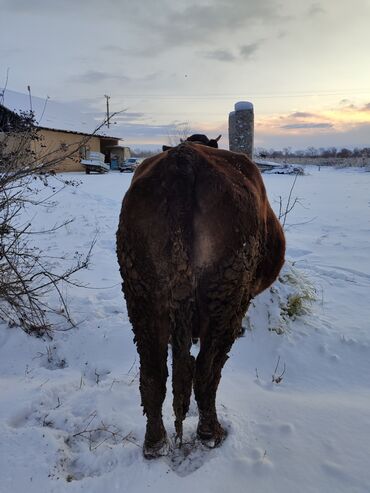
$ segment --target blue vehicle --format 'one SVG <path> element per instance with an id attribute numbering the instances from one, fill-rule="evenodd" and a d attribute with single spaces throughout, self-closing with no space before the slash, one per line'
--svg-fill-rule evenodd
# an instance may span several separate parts
<path id="1" fill-rule="evenodd" d="M 125 160 L 120 166 L 120 172 L 134 172 L 137 167 L 138 167 L 142 160 L 143 159 L 133 157 Z"/>

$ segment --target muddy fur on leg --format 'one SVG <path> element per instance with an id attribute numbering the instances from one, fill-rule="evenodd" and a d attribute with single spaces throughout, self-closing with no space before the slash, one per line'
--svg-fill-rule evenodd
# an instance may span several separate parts
<path id="1" fill-rule="evenodd" d="M 226 432 L 219 423 L 216 410 L 216 395 L 221 376 L 222 369 L 228 358 L 228 354 L 235 340 L 239 336 L 241 323 L 250 301 L 250 287 L 253 280 L 250 273 L 254 271 L 258 257 L 252 253 L 258 252 L 259 240 L 257 235 L 250 243 L 248 250 L 250 255 L 246 255 L 243 247 L 234 255 L 227 256 L 219 261 L 217 268 L 211 266 L 199 273 L 199 280 L 197 293 L 201 324 L 200 333 L 200 350 L 196 360 L 194 383 L 194 392 L 199 411 L 199 422 L 197 430 L 197 434 L 205 445 L 213 447 L 220 445 L 226 436 Z"/>

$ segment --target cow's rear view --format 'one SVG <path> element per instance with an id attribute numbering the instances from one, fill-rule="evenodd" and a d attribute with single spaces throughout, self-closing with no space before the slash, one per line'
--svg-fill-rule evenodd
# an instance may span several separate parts
<path id="1" fill-rule="evenodd" d="M 176 432 L 181 444 L 183 422 L 189 407 L 191 392 L 193 387 L 199 411 L 198 437 L 207 445 L 215 446 L 221 443 L 225 433 L 218 421 L 215 406 L 216 392 L 227 355 L 240 330 L 242 319 L 252 298 L 270 285 L 276 278 L 284 262 L 285 240 L 280 224 L 269 205 L 260 173 L 256 166 L 244 155 L 216 149 L 195 143 L 186 142 L 144 161 L 137 170 L 123 202 L 117 237 L 117 251 L 123 282 L 123 288 L 140 358 L 140 388 L 142 403 L 148 421 L 143 452 L 146 457 L 155 457 L 168 451 L 168 443 L 162 420 L 162 405 L 166 391 L 168 345 L 171 341 L 173 356 L 173 402 Z M 196 360 L 190 355 L 192 338 L 200 338 L 200 350 Z"/>

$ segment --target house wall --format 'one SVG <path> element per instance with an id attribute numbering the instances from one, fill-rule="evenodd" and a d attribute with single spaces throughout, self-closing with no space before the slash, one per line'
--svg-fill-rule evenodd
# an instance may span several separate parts
<path id="1" fill-rule="evenodd" d="M 5 164 L 7 170 L 15 170 L 19 168 L 33 163 L 33 156 L 30 151 L 31 138 L 29 132 L 4 132 L 0 131 L 1 159 Z"/>
<path id="2" fill-rule="evenodd" d="M 81 157 L 85 157 L 84 152 L 89 151 L 100 152 L 101 149 L 99 136 L 87 136 L 60 131 L 44 129 L 39 129 L 38 134 L 42 139 L 38 142 L 33 143 L 36 154 L 42 163 L 53 161 L 58 161 L 51 167 L 56 171 L 83 171 L 84 167 L 80 163 Z"/>

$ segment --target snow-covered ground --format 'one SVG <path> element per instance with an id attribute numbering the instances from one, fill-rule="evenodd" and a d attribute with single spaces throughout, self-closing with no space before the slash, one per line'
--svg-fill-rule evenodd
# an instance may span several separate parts
<path id="1" fill-rule="evenodd" d="M 204 449 L 195 439 L 197 412 L 193 401 L 185 426 L 185 445 L 182 450 L 174 449 L 168 457 L 148 462 L 141 455 L 146 421 L 141 413 L 138 383 L 138 361 L 121 289 L 115 253 L 115 236 L 121 200 L 133 175 L 114 173 L 103 175 L 73 175 L 83 182 L 78 188 L 69 188 L 59 194 L 57 208 L 46 208 L 33 220 L 35 227 L 51 225 L 65 218 L 76 217 L 75 222 L 51 236 L 43 246 L 46 252 L 87 250 L 96 232 L 98 237 L 90 270 L 79 274 L 79 279 L 89 284 L 89 289 L 70 288 L 66 293 L 78 327 L 68 332 L 57 332 L 52 341 L 29 337 L 20 330 L 0 325 L 0 493 L 25 493 L 78 492 L 89 493 L 167 491 L 185 492 L 326 493 L 364 493 L 370 491 L 369 443 L 370 415 L 370 258 L 370 174 L 357 169 L 340 170 L 308 168 L 307 176 L 299 176 L 292 195 L 301 201 L 288 216 L 286 231 L 289 263 L 277 284 L 256 299 L 245 322 L 246 332 L 235 344 L 224 370 L 218 394 L 218 414 L 229 433 L 222 447 L 212 450 Z M 287 316 L 287 301 L 296 288 L 298 293 L 309 292 L 312 284 L 317 296 L 306 314 L 295 318 Z M 286 200 L 294 177 L 281 175 L 264 176 L 271 203 L 278 210 L 280 195 Z M 169 435 L 173 434 L 170 380 L 164 408 L 164 419 Z M 272 383 L 272 375 L 279 376 L 285 370 L 280 383 Z"/>

